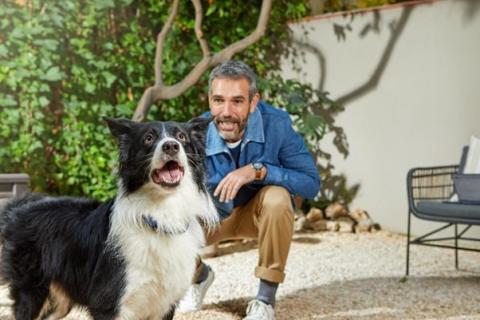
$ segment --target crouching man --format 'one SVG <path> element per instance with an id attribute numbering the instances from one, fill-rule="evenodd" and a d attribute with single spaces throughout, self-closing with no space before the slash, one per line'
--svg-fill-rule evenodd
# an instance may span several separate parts
<path id="1" fill-rule="evenodd" d="M 209 126 L 206 139 L 206 162 L 209 190 L 214 197 L 215 204 L 222 219 L 220 227 L 207 235 L 207 245 L 228 239 L 258 239 L 258 263 L 255 269 L 255 276 L 260 279 L 256 298 L 248 303 L 245 320 L 274 319 L 275 296 L 278 286 L 285 278 L 284 272 L 293 233 L 294 217 L 292 203 L 292 195 L 299 195 L 305 198 L 312 198 L 318 193 L 320 186 L 320 179 L 313 160 L 305 145 L 302 137 L 294 131 L 289 115 L 285 112 L 261 101 L 257 88 L 256 76 L 250 67 L 240 61 L 228 61 L 212 70 L 209 80 L 209 99 L 210 115 L 213 119 Z M 214 271 L 203 262 L 199 262 L 194 282 L 178 306 L 177 312 L 189 312 L 199 310 L 206 292 L 214 280 Z"/>

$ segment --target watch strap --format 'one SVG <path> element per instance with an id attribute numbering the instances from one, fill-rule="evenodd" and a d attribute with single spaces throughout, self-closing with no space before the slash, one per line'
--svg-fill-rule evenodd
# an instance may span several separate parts
<path id="1" fill-rule="evenodd" d="M 253 169 L 255 170 L 255 180 L 261 180 L 262 178 L 262 170 L 264 166 L 262 163 L 260 163 L 256 162 L 251 164 Z"/>

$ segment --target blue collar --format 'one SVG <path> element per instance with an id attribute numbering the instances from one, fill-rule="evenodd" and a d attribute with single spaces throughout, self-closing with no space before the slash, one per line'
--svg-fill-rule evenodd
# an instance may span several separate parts
<path id="1" fill-rule="evenodd" d="M 252 141 L 260 143 L 264 143 L 265 139 L 264 136 L 263 121 L 261 113 L 257 105 L 257 107 L 254 112 L 250 114 L 247 123 L 246 131 L 241 144 L 241 150 L 248 142 Z M 228 150 L 224 140 L 220 136 L 213 120 L 209 125 L 207 134 L 206 143 L 206 155 L 211 156 L 219 153 L 228 152 Z"/>

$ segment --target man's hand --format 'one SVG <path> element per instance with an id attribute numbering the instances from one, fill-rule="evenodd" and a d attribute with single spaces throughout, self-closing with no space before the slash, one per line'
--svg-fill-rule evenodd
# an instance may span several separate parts
<path id="1" fill-rule="evenodd" d="M 220 195 L 219 198 L 220 202 L 224 202 L 233 200 L 238 192 L 242 186 L 251 182 L 255 180 L 255 171 L 250 164 L 235 170 L 231 172 L 224 178 L 222 180 L 217 187 L 214 192 L 214 196 Z"/>

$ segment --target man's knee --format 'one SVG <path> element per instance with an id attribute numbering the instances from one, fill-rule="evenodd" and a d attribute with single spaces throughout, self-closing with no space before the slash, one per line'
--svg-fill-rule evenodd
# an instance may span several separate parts
<path id="1" fill-rule="evenodd" d="M 271 216 L 275 218 L 279 218 L 285 216 L 293 221 L 293 213 L 292 200 L 289 192 L 285 188 L 278 186 L 266 186 L 264 191 L 264 195 L 262 201 L 262 215 L 266 215 Z"/>

